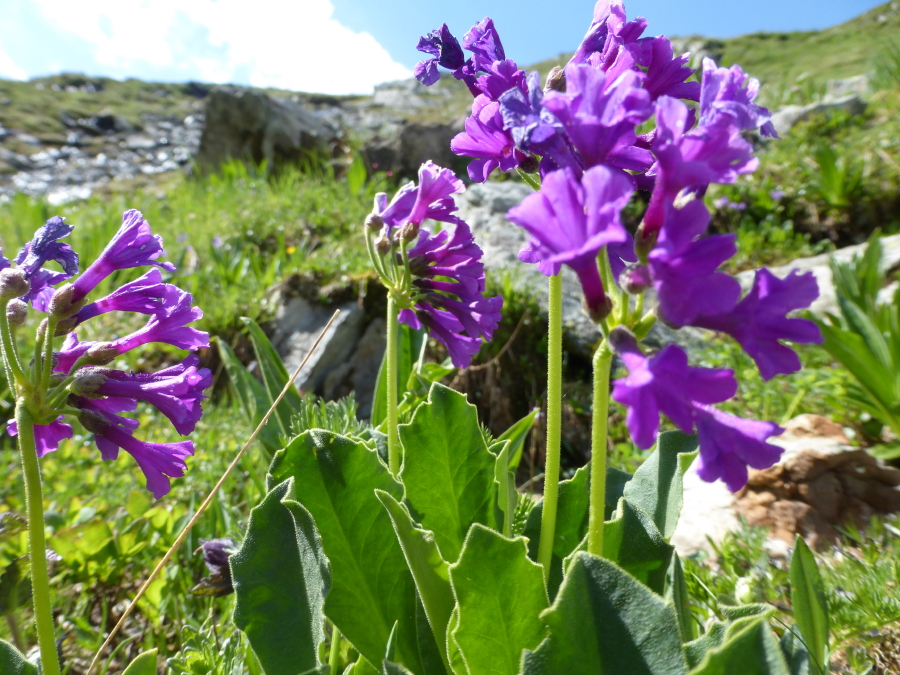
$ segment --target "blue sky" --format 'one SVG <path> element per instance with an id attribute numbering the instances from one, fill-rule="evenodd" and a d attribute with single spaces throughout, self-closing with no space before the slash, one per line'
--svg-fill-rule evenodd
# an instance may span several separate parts
<path id="1" fill-rule="evenodd" d="M 590 22 L 594 3 L 581 0 L 493 0 L 442 2 L 427 0 L 99 0 L 0 0 L 0 77 L 22 79 L 64 71 L 168 81 L 230 82 L 327 93 L 368 93 L 378 83 L 410 76 L 419 55 L 414 48 L 418 36 L 446 22 L 458 37 L 486 14 L 494 17 L 509 56 L 524 65 L 575 49 Z M 689 3 L 666 0 L 626 0 L 629 17 L 643 15 L 651 21 L 648 34 L 728 36 L 757 31 L 807 30 L 826 27 L 847 20 L 881 3 L 873 0 L 694 0 Z"/>

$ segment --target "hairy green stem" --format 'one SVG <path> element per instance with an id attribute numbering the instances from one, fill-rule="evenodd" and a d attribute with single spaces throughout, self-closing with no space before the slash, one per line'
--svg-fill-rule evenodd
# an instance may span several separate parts
<path id="1" fill-rule="evenodd" d="M 49 390 L 52 371 L 53 351 L 53 341 L 59 319 L 52 315 L 48 319 L 48 325 L 44 347 L 45 351 L 41 378 L 40 391 L 45 393 Z"/>
<path id="2" fill-rule="evenodd" d="M 393 296 L 389 293 L 388 297 L 387 318 L 386 366 L 387 414 L 388 454 L 390 471 L 396 479 L 399 474 L 401 460 L 398 427 L 398 339 L 399 327 L 398 316 L 399 312 Z"/>
<path id="3" fill-rule="evenodd" d="M 593 356 L 593 409 L 592 424 L 590 502 L 588 540 L 588 552 L 598 556 L 603 555 L 603 533 L 605 516 L 606 468 L 610 371 L 613 354 L 606 339 L 604 339 Z"/>
<path id="4" fill-rule="evenodd" d="M 9 301 L 8 299 L 0 303 L 0 337 L 5 364 L 8 371 L 12 376 L 17 384 L 22 385 L 27 385 L 28 379 L 20 363 L 17 350 L 13 341 L 11 328 L 7 317 L 6 310 Z M 14 385 L 11 379 L 10 386 Z"/>
<path id="5" fill-rule="evenodd" d="M 332 624 L 332 629 L 331 646 L 329 658 L 329 663 L 330 675 L 338 675 L 339 669 L 341 633 L 335 624 Z"/>
<path id="6" fill-rule="evenodd" d="M 561 433 L 562 328 L 562 278 L 559 274 L 549 278 L 548 345 L 547 423 L 544 491 L 538 561 L 543 567 L 545 579 L 549 577 L 555 533 L 557 512 Z"/>
<path id="7" fill-rule="evenodd" d="M 23 472 L 26 489 L 29 549 L 31 564 L 32 590 L 35 621 L 41 657 L 42 671 L 44 675 L 61 675 L 55 640 L 46 552 L 40 469 L 36 451 L 33 418 L 20 398 L 16 407 L 16 420 L 18 428 L 18 443 L 22 458 Z"/>

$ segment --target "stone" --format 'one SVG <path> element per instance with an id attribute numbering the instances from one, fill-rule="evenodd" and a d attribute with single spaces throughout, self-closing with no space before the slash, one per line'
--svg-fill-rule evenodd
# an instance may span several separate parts
<path id="1" fill-rule="evenodd" d="M 737 499 L 736 504 L 739 511 L 746 517 L 749 524 L 756 526 L 769 526 L 773 525 L 773 520 L 769 513 L 770 507 L 777 499 L 776 495 L 768 491 L 757 492 L 753 491 L 749 491 Z"/>
<path id="2" fill-rule="evenodd" d="M 808 482 L 816 479 L 830 469 L 830 464 L 826 457 L 812 449 L 808 449 L 793 455 L 785 462 L 784 466 L 791 479 L 797 482 Z"/>
<path id="3" fill-rule="evenodd" d="M 825 473 L 809 483 L 799 485 L 799 493 L 802 498 L 815 509 L 830 523 L 836 523 L 843 509 L 845 500 L 843 488 L 841 482 L 834 473 Z"/>
<path id="4" fill-rule="evenodd" d="M 862 529 L 868 524 L 874 515 L 874 511 L 871 506 L 861 499 L 855 498 L 849 498 L 847 507 L 842 515 L 842 517 L 846 523 L 852 524 L 858 528 Z"/>
<path id="5" fill-rule="evenodd" d="M 838 98 L 834 98 L 802 106 L 798 105 L 792 105 L 786 106 L 774 112 L 771 119 L 779 135 L 787 134 L 793 126 L 815 114 L 843 110 L 852 115 L 860 115 L 865 112 L 867 105 L 860 95 L 854 93 Z"/>
<path id="6" fill-rule="evenodd" d="M 684 505 L 670 542 L 681 557 L 693 556 L 701 550 L 714 554 L 711 542 L 719 544 L 728 532 L 734 532 L 740 530 L 740 522 L 735 507 L 735 497 L 722 482 L 707 483 L 696 474 L 696 463 L 684 474 L 683 489 Z"/>
<path id="7" fill-rule="evenodd" d="M 871 93 L 871 89 L 868 75 L 862 74 L 850 78 L 829 80 L 826 83 L 826 92 L 823 100 L 827 102 L 841 99 L 848 96 L 855 95 L 862 98 L 867 96 Z"/>
<path id="8" fill-rule="evenodd" d="M 270 341 L 283 359 L 288 372 L 292 374 L 301 363 L 332 316 L 335 308 L 312 303 L 301 296 L 289 299 L 276 313 L 274 333 Z M 342 311 L 294 382 L 300 392 L 319 392 L 330 372 L 348 361 L 352 355 L 362 333 L 365 316 L 364 312 L 354 301 L 338 307 Z"/>
<path id="9" fill-rule="evenodd" d="M 371 416 L 374 393 L 386 345 L 386 321 L 380 317 L 371 321 L 360 339 L 350 360 L 331 371 L 325 379 L 323 387 L 323 397 L 327 400 L 334 400 L 348 395 L 354 392 L 358 407 L 357 414 L 362 420 Z"/>
<path id="10" fill-rule="evenodd" d="M 206 123 L 204 127 L 197 156 L 198 163 L 206 169 L 213 170 L 229 158 L 259 164 L 265 161 L 271 171 L 285 164 L 298 162 L 308 156 L 310 152 L 322 152 L 331 157 L 330 144 L 338 138 L 336 132 L 292 100 L 274 97 L 259 91 L 228 85 L 215 87 L 206 99 L 205 115 Z"/>

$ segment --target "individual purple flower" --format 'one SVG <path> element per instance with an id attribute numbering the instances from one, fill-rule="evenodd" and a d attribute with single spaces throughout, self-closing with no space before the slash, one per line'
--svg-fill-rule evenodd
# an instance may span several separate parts
<path id="1" fill-rule="evenodd" d="M 163 283 L 158 269 L 152 269 L 141 277 L 122 286 L 106 297 L 84 306 L 77 314 L 77 323 L 81 323 L 93 317 L 113 311 L 125 311 L 151 315 L 156 315 L 165 312 L 164 298 L 171 294 L 174 287 Z"/>
<path id="2" fill-rule="evenodd" d="M 63 272 L 55 272 L 44 269 L 38 269 L 31 275 L 29 291 L 21 298 L 23 302 L 29 303 L 38 311 L 47 312 L 50 301 L 55 291 L 53 286 L 71 277 Z"/>
<path id="3" fill-rule="evenodd" d="M 700 97 L 700 125 L 714 124 L 722 118 L 726 118 L 741 130 L 759 129 L 762 136 L 778 138 L 778 134 L 771 121 L 771 113 L 765 108 L 753 103 L 759 91 L 759 81 L 746 75 L 738 65 L 734 65 L 729 68 L 719 68 L 712 59 L 705 58 L 703 62 L 702 89 Z"/>
<path id="4" fill-rule="evenodd" d="M 166 262 L 157 262 L 158 258 L 165 254 L 161 236 L 152 234 L 150 227 L 140 211 L 132 209 L 123 214 L 123 223 L 99 257 L 91 265 L 74 283 L 73 301 L 78 302 L 114 271 L 148 265 L 152 265 L 171 272 L 175 269 L 173 264 Z"/>
<path id="5" fill-rule="evenodd" d="M 611 82 L 603 71 L 584 65 L 573 65 L 566 69 L 566 93 L 551 91 L 544 96 L 543 105 L 559 122 L 582 159 L 585 168 L 603 164 L 629 170 L 646 171 L 653 164 L 653 157 L 647 150 L 636 147 L 635 127 L 653 115 L 650 95 L 639 86 L 643 75 L 633 71 L 627 71 Z"/>
<path id="6" fill-rule="evenodd" d="M 430 335 L 443 344 L 447 349 L 453 364 L 459 368 L 466 368 L 470 365 L 472 357 L 481 349 L 481 339 L 465 335 L 465 328 L 458 318 L 450 312 L 437 308 L 425 301 L 419 301 L 416 306 L 416 323 L 427 328 Z"/>
<path id="7" fill-rule="evenodd" d="M 678 326 L 691 325 L 700 314 L 716 314 L 730 311 L 740 298 L 740 283 L 728 274 L 717 271 L 720 265 L 736 253 L 735 234 L 722 234 L 703 237 L 709 223 L 709 213 L 702 201 L 693 200 L 680 209 L 669 205 L 665 223 L 660 232 L 657 243 L 648 256 L 648 265 L 658 297 L 660 314 L 666 322 Z"/>
<path id="8" fill-rule="evenodd" d="M 53 353 L 56 358 L 54 372 L 58 372 L 69 373 L 77 360 L 82 356 L 92 347 L 99 343 L 91 341 L 79 341 L 76 332 L 69 332 L 66 337 L 59 352 Z"/>
<path id="9" fill-rule="evenodd" d="M 741 418 L 704 405 L 694 405 L 699 444 L 698 476 L 709 483 L 721 479 L 731 492 L 736 492 L 745 486 L 748 480 L 748 466 L 760 470 L 768 468 L 778 461 L 783 451 L 782 447 L 766 442 L 769 437 L 780 435 L 785 430 L 774 423 Z"/>
<path id="10" fill-rule="evenodd" d="M 73 231 L 74 226 L 67 224 L 62 217 L 54 216 L 36 231 L 31 242 L 25 245 L 19 252 L 15 260 L 19 268 L 23 269 L 29 279 L 42 268 L 45 263 L 52 260 L 58 262 L 66 273 L 65 279 L 78 274 L 79 269 L 79 261 L 77 253 L 67 244 L 57 241 L 67 236 Z"/>
<path id="11" fill-rule="evenodd" d="M 457 155 L 475 158 L 468 166 L 469 177 L 475 182 L 485 182 L 493 171 L 498 168 L 502 171 L 508 171 L 517 167 L 519 163 L 514 142 L 509 131 L 503 129 L 503 119 L 500 113 L 500 104 L 489 100 L 486 96 L 481 95 L 473 102 L 472 115 L 465 120 L 465 131 L 458 134 L 451 140 L 451 150 Z"/>
<path id="12" fill-rule="evenodd" d="M 36 449 L 38 458 L 42 458 L 47 454 L 56 450 L 62 440 L 69 439 L 74 435 L 73 428 L 69 425 L 63 422 L 64 416 L 60 415 L 57 419 L 45 425 L 37 424 L 34 425 L 34 432 Z M 7 431 L 9 435 L 14 437 L 18 435 L 18 428 L 16 419 L 8 420 L 7 427 Z"/>
<path id="13" fill-rule="evenodd" d="M 702 368 L 689 366 L 687 354 L 677 345 L 668 345 L 651 357 L 642 355 L 633 341 L 611 341 L 628 371 L 628 376 L 614 380 L 612 398 L 627 407 L 626 422 L 632 439 L 639 448 L 646 449 L 652 446 L 658 434 L 660 412 L 664 414 L 684 433 L 693 433 L 695 403 L 706 405 L 726 401 L 737 392 L 737 383 L 731 370 Z"/>
<path id="14" fill-rule="evenodd" d="M 473 57 L 477 67 L 483 68 L 497 61 L 504 60 L 506 56 L 498 33 L 491 18 L 487 17 L 471 28 L 465 35 L 463 39 L 463 47 L 473 53 Z"/>
<path id="15" fill-rule="evenodd" d="M 204 577 L 198 585 L 191 589 L 191 594 L 215 597 L 225 596 L 234 592 L 232 577 L 229 562 L 230 557 L 237 551 L 238 547 L 233 540 L 225 538 L 211 540 L 201 539 L 201 545 L 194 553 L 202 552 L 204 561 L 210 573 L 209 577 Z"/>
<path id="16" fill-rule="evenodd" d="M 484 74 L 478 76 L 475 81 L 477 90 L 493 101 L 497 101 L 506 92 L 513 89 L 525 92 L 526 72 L 519 69 L 515 61 L 508 59 L 503 59 L 484 67 Z"/>
<path id="17" fill-rule="evenodd" d="M 669 96 L 674 98 L 698 101 L 701 94 L 701 84 L 695 81 L 687 82 L 688 78 L 693 75 L 694 70 L 688 66 L 689 60 L 689 52 L 675 57 L 670 40 L 663 35 L 652 39 L 643 45 L 643 56 L 640 64 L 647 67 L 646 78 L 643 85 L 654 101 L 663 96 Z"/>
<path id="18" fill-rule="evenodd" d="M 598 0 L 594 10 L 594 17 L 588 32 L 569 63 L 574 65 L 587 63 L 604 71 L 612 70 L 618 75 L 626 69 L 634 67 L 640 57 L 642 50 L 640 38 L 647 26 L 647 20 L 641 17 L 632 21 L 627 21 L 624 5 L 621 0 Z"/>
<path id="19" fill-rule="evenodd" d="M 385 236 L 389 238 L 393 235 L 393 228 L 408 224 L 419 225 L 426 219 L 454 223 L 459 220 L 454 214 L 457 207 L 452 195 L 464 191 L 465 185 L 449 170 L 440 167 L 428 160 L 419 169 L 419 184 L 408 183 L 401 187 L 388 205 L 386 193 L 377 193 L 373 213 L 381 217 L 384 222 Z"/>
<path id="20" fill-rule="evenodd" d="M 627 234 L 620 220 L 620 211 L 627 203 L 633 191 L 633 184 L 626 174 L 601 165 L 586 171 L 582 179 L 571 169 L 563 169 L 549 174 L 545 177 L 540 191 L 530 195 L 519 205 L 507 212 L 508 220 L 528 231 L 533 240 L 525 256 L 551 265 L 566 264 L 577 274 L 581 283 L 587 309 L 596 320 L 604 318 L 609 311 L 610 302 L 604 291 L 597 265 L 597 256 L 602 246 L 625 242 Z"/>
<path id="21" fill-rule="evenodd" d="M 197 307 L 193 307 L 193 295 L 176 287 L 167 285 L 166 296 L 163 300 L 166 309 L 164 314 L 152 316 L 145 326 L 132 334 L 115 340 L 110 343 L 122 354 L 135 348 L 153 342 L 166 343 L 181 349 L 194 350 L 209 347 L 209 334 L 186 325 L 202 318 L 203 312 Z"/>
<path id="22" fill-rule="evenodd" d="M 797 343 L 821 343 L 823 339 L 818 326 L 810 320 L 786 317 L 789 312 L 809 307 L 819 294 L 816 278 L 811 272 L 800 274 L 794 269 L 785 279 L 780 279 L 764 268 L 756 272 L 752 288 L 742 300 L 730 311 L 726 313 L 699 316 L 694 323 L 698 326 L 726 333 L 732 336 L 755 361 L 764 380 L 768 381 L 776 375 L 797 372 L 801 367 L 801 362 L 796 352 L 779 341 L 786 340 Z"/>
<path id="23" fill-rule="evenodd" d="M 420 37 L 416 50 L 430 55 L 432 57 L 421 61 L 414 67 L 414 75 L 422 84 L 429 86 L 437 82 L 440 77 L 438 66 L 451 70 L 456 70 L 464 66 L 465 60 L 463 51 L 458 41 L 450 32 L 445 22 L 441 27 L 425 36 Z"/>

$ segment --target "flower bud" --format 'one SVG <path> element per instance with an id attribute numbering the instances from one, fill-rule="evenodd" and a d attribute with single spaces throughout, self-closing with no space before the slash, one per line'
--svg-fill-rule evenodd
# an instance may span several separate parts
<path id="1" fill-rule="evenodd" d="M 50 378 L 50 384 L 51 388 L 58 386 L 60 384 L 68 378 L 67 374 L 59 372 L 52 372 Z"/>
<path id="2" fill-rule="evenodd" d="M 529 174 L 533 174 L 538 172 L 540 164 L 539 160 L 533 154 L 526 154 L 516 150 L 514 154 L 516 158 L 519 162 L 518 169 L 523 172 Z"/>
<path id="3" fill-rule="evenodd" d="M 609 315 L 612 310 L 612 301 L 608 296 L 604 295 L 603 297 L 596 300 L 593 306 L 589 305 L 586 298 L 583 298 L 583 306 L 589 317 L 596 323 L 600 323 Z"/>
<path id="4" fill-rule="evenodd" d="M 89 432 L 97 434 L 102 434 L 110 425 L 108 421 L 101 415 L 92 411 L 82 409 L 78 417 L 80 422 Z"/>
<path id="5" fill-rule="evenodd" d="M 27 319 L 28 307 L 26 303 L 18 299 L 13 299 L 8 303 L 6 310 L 7 319 L 10 326 L 14 328 L 23 325 Z"/>
<path id="6" fill-rule="evenodd" d="M 635 244 L 635 252 L 641 261 L 646 262 L 647 257 L 655 246 L 658 238 L 658 229 L 648 233 L 643 222 L 638 228 L 634 238 Z"/>
<path id="7" fill-rule="evenodd" d="M 72 316 L 59 322 L 56 327 L 55 333 L 54 337 L 61 337 L 66 335 L 74 329 L 77 325 L 78 321 L 76 316 Z"/>
<path id="8" fill-rule="evenodd" d="M 382 236 L 375 243 L 375 248 L 377 253 L 381 258 L 389 254 L 391 249 L 391 243 L 386 237 Z"/>
<path id="9" fill-rule="evenodd" d="M 608 337 L 608 341 L 612 350 L 618 354 L 629 353 L 640 353 L 640 349 L 636 337 L 626 328 L 620 325 L 611 330 Z"/>
<path id="10" fill-rule="evenodd" d="M 547 92 L 553 90 L 562 92 L 566 92 L 566 77 L 564 69 L 559 66 L 554 66 L 549 73 L 545 81 L 544 91 Z"/>
<path id="11" fill-rule="evenodd" d="M 634 333 L 637 339 L 641 340 L 645 338 L 656 323 L 658 318 L 654 312 L 649 312 L 643 316 L 634 327 Z"/>
<path id="12" fill-rule="evenodd" d="M 7 299 L 24 296 L 30 290 L 30 284 L 23 269 L 17 269 L 7 268 L 0 271 L 0 299 Z"/>
<path id="13" fill-rule="evenodd" d="M 638 263 L 635 263 L 628 266 L 620 276 L 619 281 L 620 285 L 626 293 L 633 295 L 637 295 L 643 292 L 652 285 L 649 268 Z"/>
<path id="14" fill-rule="evenodd" d="M 75 395 L 87 398 L 94 398 L 98 389 L 106 382 L 107 376 L 101 368 L 85 368 L 78 371 L 69 389 Z"/>
<path id="15" fill-rule="evenodd" d="M 400 230 L 400 236 L 401 240 L 407 243 L 415 241 L 419 234 L 420 228 L 420 224 L 416 223 L 408 223 Z"/>
<path id="16" fill-rule="evenodd" d="M 83 298 L 77 301 L 73 301 L 74 286 L 71 284 L 66 284 L 55 291 L 49 303 L 49 312 L 52 316 L 63 320 L 72 317 L 84 306 L 87 299 Z"/>
<path id="17" fill-rule="evenodd" d="M 375 213 L 370 213 L 365 220 L 365 226 L 374 232 L 380 232 L 383 228 L 384 224 L 384 220 L 379 214 Z"/>
<path id="18" fill-rule="evenodd" d="M 107 365 L 113 361 L 119 354 L 118 349 L 110 343 L 99 343 L 90 347 L 87 351 L 79 360 L 83 365 L 102 366 Z"/>

